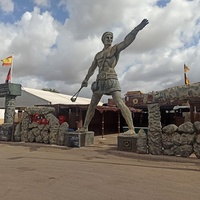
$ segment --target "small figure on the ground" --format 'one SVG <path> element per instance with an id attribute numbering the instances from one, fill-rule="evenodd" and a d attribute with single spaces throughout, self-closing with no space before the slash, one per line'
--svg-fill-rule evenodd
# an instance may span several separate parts
<path id="1" fill-rule="evenodd" d="M 96 107 L 100 100 L 103 95 L 111 95 L 116 105 L 121 111 L 122 115 L 127 123 L 129 130 L 123 134 L 131 134 L 137 137 L 137 135 L 135 132 L 131 113 L 128 107 L 126 106 L 121 97 L 121 90 L 117 75 L 115 71 L 115 67 L 117 64 L 119 58 L 120 52 L 126 48 L 135 40 L 137 33 L 145 27 L 149 23 L 147 19 L 145 19 L 129 33 L 121 43 L 111 46 L 113 41 L 113 32 L 105 32 L 102 36 L 102 40 L 104 47 L 102 51 L 98 52 L 95 56 L 91 66 L 90 67 L 86 76 L 82 83 L 81 87 L 87 87 L 89 78 L 93 75 L 96 68 L 99 67 L 99 72 L 96 81 L 92 83 L 91 90 L 92 88 L 93 93 L 90 104 L 88 108 L 86 116 L 83 127 L 77 131 L 84 132 L 88 131 L 88 127 L 90 122 L 94 115 Z"/>

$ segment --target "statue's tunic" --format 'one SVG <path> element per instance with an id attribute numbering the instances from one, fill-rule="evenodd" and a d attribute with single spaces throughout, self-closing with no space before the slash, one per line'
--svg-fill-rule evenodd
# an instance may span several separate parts
<path id="1" fill-rule="evenodd" d="M 117 91 L 121 91 L 120 85 L 118 80 L 117 75 L 114 69 L 118 61 L 119 55 L 119 54 L 117 51 L 117 45 L 114 46 L 100 52 L 95 56 L 95 60 L 94 61 L 99 67 L 99 73 L 98 73 L 96 81 L 92 84 L 91 88 L 93 92 L 98 93 L 109 95 L 113 92 Z"/>

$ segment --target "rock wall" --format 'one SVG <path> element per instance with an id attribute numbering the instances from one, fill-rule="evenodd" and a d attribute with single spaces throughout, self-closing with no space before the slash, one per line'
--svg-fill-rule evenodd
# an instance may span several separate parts
<path id="1" fill-rule="evenodd" d="M 175 156 L 189 157 L 193 152 L 197 158 L 200 158 L 200 122 L 196 122 L 193 124 L 188 121 L 178 127 L 172 124 L 165 127 L 164 126 L 161 132 L 159 129 L 159 125 L 160 121 L 159 116 L 159 109 L 157 105 L 161 105 L 162 103 L 166 103 L 167 101 L 172 102 L 177 100 L 186 101 L 190 100 L 192 98 L 199 98 L 200 94 L 200 82 L 199 82 L 188 85 L 178 86 L 159 91 L 152 92 L 145 95 L 144 96 L 143 102 L 148 104 L 149 122 L 148 126 L 149 130 L 147 136 L 148 138 L 147 143 L 148 149 L 148 153 L 153 154 L 157 154 L 157 155 L 161 154 Z M 161 142 L 159 141 L 161 136 Z"/>
<path id="2" fill-rule="evenodd" d="M 65 145 L 64 144 L 64 136 L 67 131 L 69 126 L 67 122 L 62 123 L 60 126 L 59 121 L 54 115 L 55 109 L 52 107 L 30 107 L 25 109 L 23 116 L 22 123 L 17 125 L 15 130 L 14 137 L 14 141 L 35 142 L 49 144 Z M 45 123 L 39 123 L 35 121 L 32 121 L 33 116 L 37 114 L 38 116 L 42 116 L 43 119 Z"/>
<path id="3" fill-rule="evenodd" d="M 200 122 L 199 121 L 195 121 L 193 125 L 194 125 L 194 129 L 196 133 L 195 140 L 193 146 L 194 153 L 196 156 L 196 157 L 200 159 Z"/>
<path id="4" fill-rule="evenodd" d="M 150 154 L 157 155 L 161 155 L 162 153 L 161 133 L 161 125 L 160 121 L 161 117 L 160 112 L 160 108 L 158 104 L 156 103 L 154 104 L 148 104 L 148 118 L 149 122 L 148 129 L 148 150 Z"/>
<path id="5" fill-rule="evenodd" d="M 184 100 L 184 99 L 188 100 L 191 98 L 199 98 L 200 94 L 200 82 L 199 82 L 188 85 L 178 86 L 177 86 L 160 91 L 156 91 L 149 93 L 148 94 L 144 96 L 144 103 L 150 103 L 161 102 L 165 102 L 168 100 L 172 101 L 175 100 Z"/>
<path id="6" fill-rule="evenodd" d="M 196 133 L 193 124 L 190 122 L 186 122 L 177 127 L 177 126 L 173 124 L 163 127 L 162 139 L 163 149 L 163 154 L 166 155 L 188 157 L 194 152 L 193 147 L 195 141 Z"/>
<path id="7" fill-rule="evenodd" d="M 186 122 L 180 125 L 181 126 L 176 126 L 175 124 L 171 124 L 166 126 L 161 129 L 161 133 L 159 134 L 158 135 L 159 131 L 154 131 L 158 134 L 153 134 L 151 130 L 149 130 L 145 138 L 144 131 L 141 129 L 138 134 L 137 151 L 139 153 L 147 153 L 157 155 L 161 155 L 161 154 L 165 155 L 174 156 L 188 157 L 192 155 L 190 154 L 195 154 L 197 158 L 200 158 L 200 121 L 197 121 L 192 124 L 191 122 Z M 160 135 L 161 137 L 161 144 L 160 141 Z"/>
<path id="8" fill-rule="evenodd" d="M 147 143 L 147 135 L 143 129 L 140 129 L 138 133 L 137 145 L 137 153 L 142 154 L 147 154 L 148 150 Z"/>

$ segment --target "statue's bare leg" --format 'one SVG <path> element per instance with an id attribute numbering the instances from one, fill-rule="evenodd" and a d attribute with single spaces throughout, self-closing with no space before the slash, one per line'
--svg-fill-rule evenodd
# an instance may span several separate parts
<path id="1" fill-rule="evenodd" d="M 100 100 L 102 96 L 102 94 L 93 93 L 91 101 L 88 108 L 84 122 L 84 123 L 83 127 L 76 131 L 82 132 L 84 132 L 88 131 L 88 127 L 95 113 L 95 109 Z"/>
<path id="2" fill-rule="evenodd" d="M 122 115 L 124 118 L 128 126 L 129 130 L 124 133 L 125 134 L 131 134 L 135 136 L 136 138 L 137 136 L 137 134 L 135 133 L 132 117 L 131 113 L 128 107 L 126 106 L 121 97 L 121 92 L 117 91 L 115 92 L 113 92 L 112 95 L 114 101 L 117 106 L 121 111 Z"/>

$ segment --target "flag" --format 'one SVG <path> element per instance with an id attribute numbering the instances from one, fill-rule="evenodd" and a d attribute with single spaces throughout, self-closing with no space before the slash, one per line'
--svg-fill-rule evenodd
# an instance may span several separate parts
<path id="1" fill-rule="evenodd" d="M 184 73 L 186 73 L 190 70 L 188 66 L 184 64 Z"/>
<path id="2" fill-rule="evenodd" d="M 187 76 L 186 77 L 186 73 L 184 73 L 185 85 L 189 85 L 190 83 L 190 82 Z"/>
<path id="3" fill-rule="evenodd" d="M 11 79 L 11 68 L 10 68 L 7 75 L 5 82 L 6 83 L 8 83 Z"/>
<path id="4" fill-rule="evenodd" d="M 12 64 L 12 60 L 13 60 L 12 56 L 10 56 L 0 61 L 4 62 L 2 64 L 2 66 L 11 66 Z"/>
<path id="5" fill-rule="evenodd" d="M 186 77 L 185 82 L 186 85 L 189 85 L 190 83 L 189 79 Z"/>

